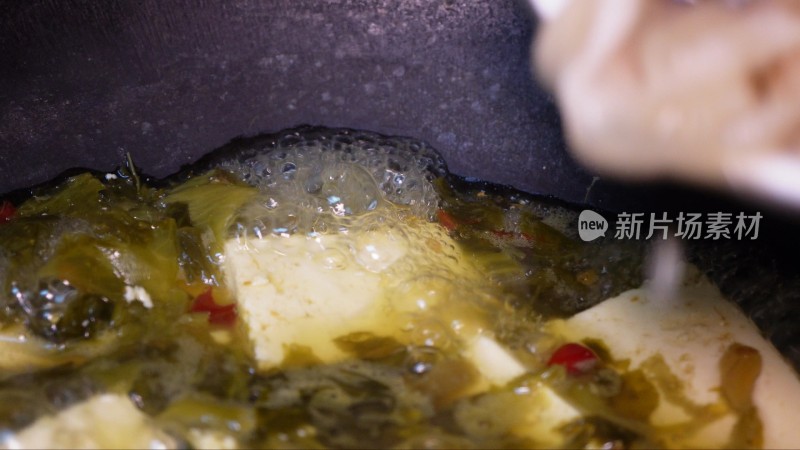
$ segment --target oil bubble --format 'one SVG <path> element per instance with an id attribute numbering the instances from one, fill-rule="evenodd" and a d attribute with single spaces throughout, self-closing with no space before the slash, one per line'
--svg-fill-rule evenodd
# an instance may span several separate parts
<path id="1" fill-rule="evenodd" d="M 436 151 L 422 142 L 408 138 L 383 136 L 378 134 L 351 130 L 305 127 L 247 141 L 238 150 L 238 155 L 220 162 L 216 165 L 231 172 L 245 182 L 258 187 L 265 197 L 266 210 L 251 209 L 239 219 L 246 225 L 259 218 L 266 223 L 274 220 L 261 217 L 266 214 L 286 215 L 290 210 L 299 220 L 296 229 L 305 233 L 320 228 L 336 229 L 342 221 L 381 209 L 383 205 L 409 206 L 412 215 L 431 220 L 440 201 L 431 181 L 446 174 L 446 166 Z M 271 228 L 292 228 L 277 226 Z"/>
<path id="2" fill-rule="evenodd" d="M 440 350 L 434 347 L 412 347 L 409 351 L 404 364 L 409 373 L 416 375 L 424 375 L 430 372 L 434 367 L 442 358 Z"/>

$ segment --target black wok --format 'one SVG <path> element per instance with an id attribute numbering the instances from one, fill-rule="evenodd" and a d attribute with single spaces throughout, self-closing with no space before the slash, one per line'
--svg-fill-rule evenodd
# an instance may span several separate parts
<path id="1" fill-rule="evenodd" d="M 0 179 L 0 193 L 49 180 L 66 169 L 81 166 L 107 171 L 120 164 L 127 152 L 148 175 L 165 176 L 239 135 L 253 135 L 305 124 L 355 128 L 422 139 L 440 150 L 453 173 L 508 185 L 522 190 L 609 210 L 648 211 L 750 211 L 761 208 L 717 194 L 666 184 L 628 185 L 600 178 L 578 166 L 566 151 L 557 110 L 550 95 L 537 85 L 531 74 L 529 44 L 537 26 L 526 3 L 512 0 L 350 0 L 108 1 L 0 0 Z M 755 242 L 701 243 L 698 261 L 738 300 L 787 355 L 800 362 L 800 333 L 797 329 L 799 286 L 795 256 L 800 248 L 796 219 L 784 211 L 764 211 L 761 237 Z"/>

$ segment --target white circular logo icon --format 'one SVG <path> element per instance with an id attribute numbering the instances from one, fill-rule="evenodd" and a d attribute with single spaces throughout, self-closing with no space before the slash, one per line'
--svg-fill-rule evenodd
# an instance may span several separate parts
<path id="1" fill-rule="evenodd" d="M 579 235 L 582 240 L 587 242 L 592 241 L 605 234 L 608 229 L 608 222 L 603 216 L 598 213 L 591 210 L 583 210 L 580 214 L 578 220 L 578 229 Z"/>

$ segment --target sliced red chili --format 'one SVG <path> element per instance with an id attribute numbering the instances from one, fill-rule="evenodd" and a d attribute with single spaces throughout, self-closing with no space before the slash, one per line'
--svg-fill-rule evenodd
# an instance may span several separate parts
<path id="1" fill-rule="evenodd" d="M 0 223 L 4 223 L 9 221 L 13 218 L 17 211 L 15 206 L 11 202 L 7 200 L 3 200 L 0 204 Z"/>
<path id="2" fill-rule="evenodd" d="M 220 305 L 215 302 L 211 288 L 210 288 L 195 298 L 190 309 L 191 312 L 201 312 L 209 314 L 208 320 L 211 324 L 228 326 L 232 326 L 235 322 L 237 318 L 236 304 Z"/>
<path id="3" fill-rule="evenodd" d="M 558 348 L 553 354 L 548 361 L 548 366 L 559 365 L 564 366 L 569 374 L 574 375 L 585 373 L 594 368 L 598 364 L 599 359 L 595 353 L 590 349 L 580 344 L 574 343 L 567 343 Z"/>
<path id="4" fill-rule="evenodd" d="M 459 225 L 455 218 L 451 214 L 440 208 L 437 212 L 437 218 L 440 224 L 446 229 L 450 232 L 454 231 Z"/>

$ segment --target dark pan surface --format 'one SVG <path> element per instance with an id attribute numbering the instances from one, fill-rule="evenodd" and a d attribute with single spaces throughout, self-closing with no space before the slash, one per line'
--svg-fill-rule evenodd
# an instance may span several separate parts
<path id="1" fill-rule="evenodd" d="M 110 1 L 0 0 L 0 188 L 1 192 L 41 182 L 70 167 L 84 166 L 107 171 L 120 163 L 127 151 L 148 174 L 164 176 L 234 138 L 307 124 L 362 129 L 423 139 L 441 151 L 454 173 L 514 186 L 527 192 L 542 193 L 608 208 L 685 201 L 685 193 L 666 186 L 630 187 L 604 180 L 596 182 L 568 156 L 562 137 L 558 115 L 551 96 L 538 87 L 530 73 L 529 48 L 535 25 L 526 2 L 519 0 L 352 0 Z"/>
<path id="2" fill-rule="evenodd" d="M 532 83 L 527 52 L 533 28 L 526 5 L 512 1 L 376 1 L 334 0 L 224 1 L 63 2 L 38 0 L 29 2 L 4 2 L 0 28 L 0 174 L 0 192 L 46 180 L 64 169 L 77 166 L 112 169 L 129 151 L 140 166 L 153 175 L 164 176 L 237 136 L 273 131 L 305 123 L 349 127 L 417 137 L 439 148 L 455 172 L 509 184 L 534 192 L 557 192 L 563 197 L 580 198 L 591 179 L 566 156 L 555 109 L 548 95 Z"/>

